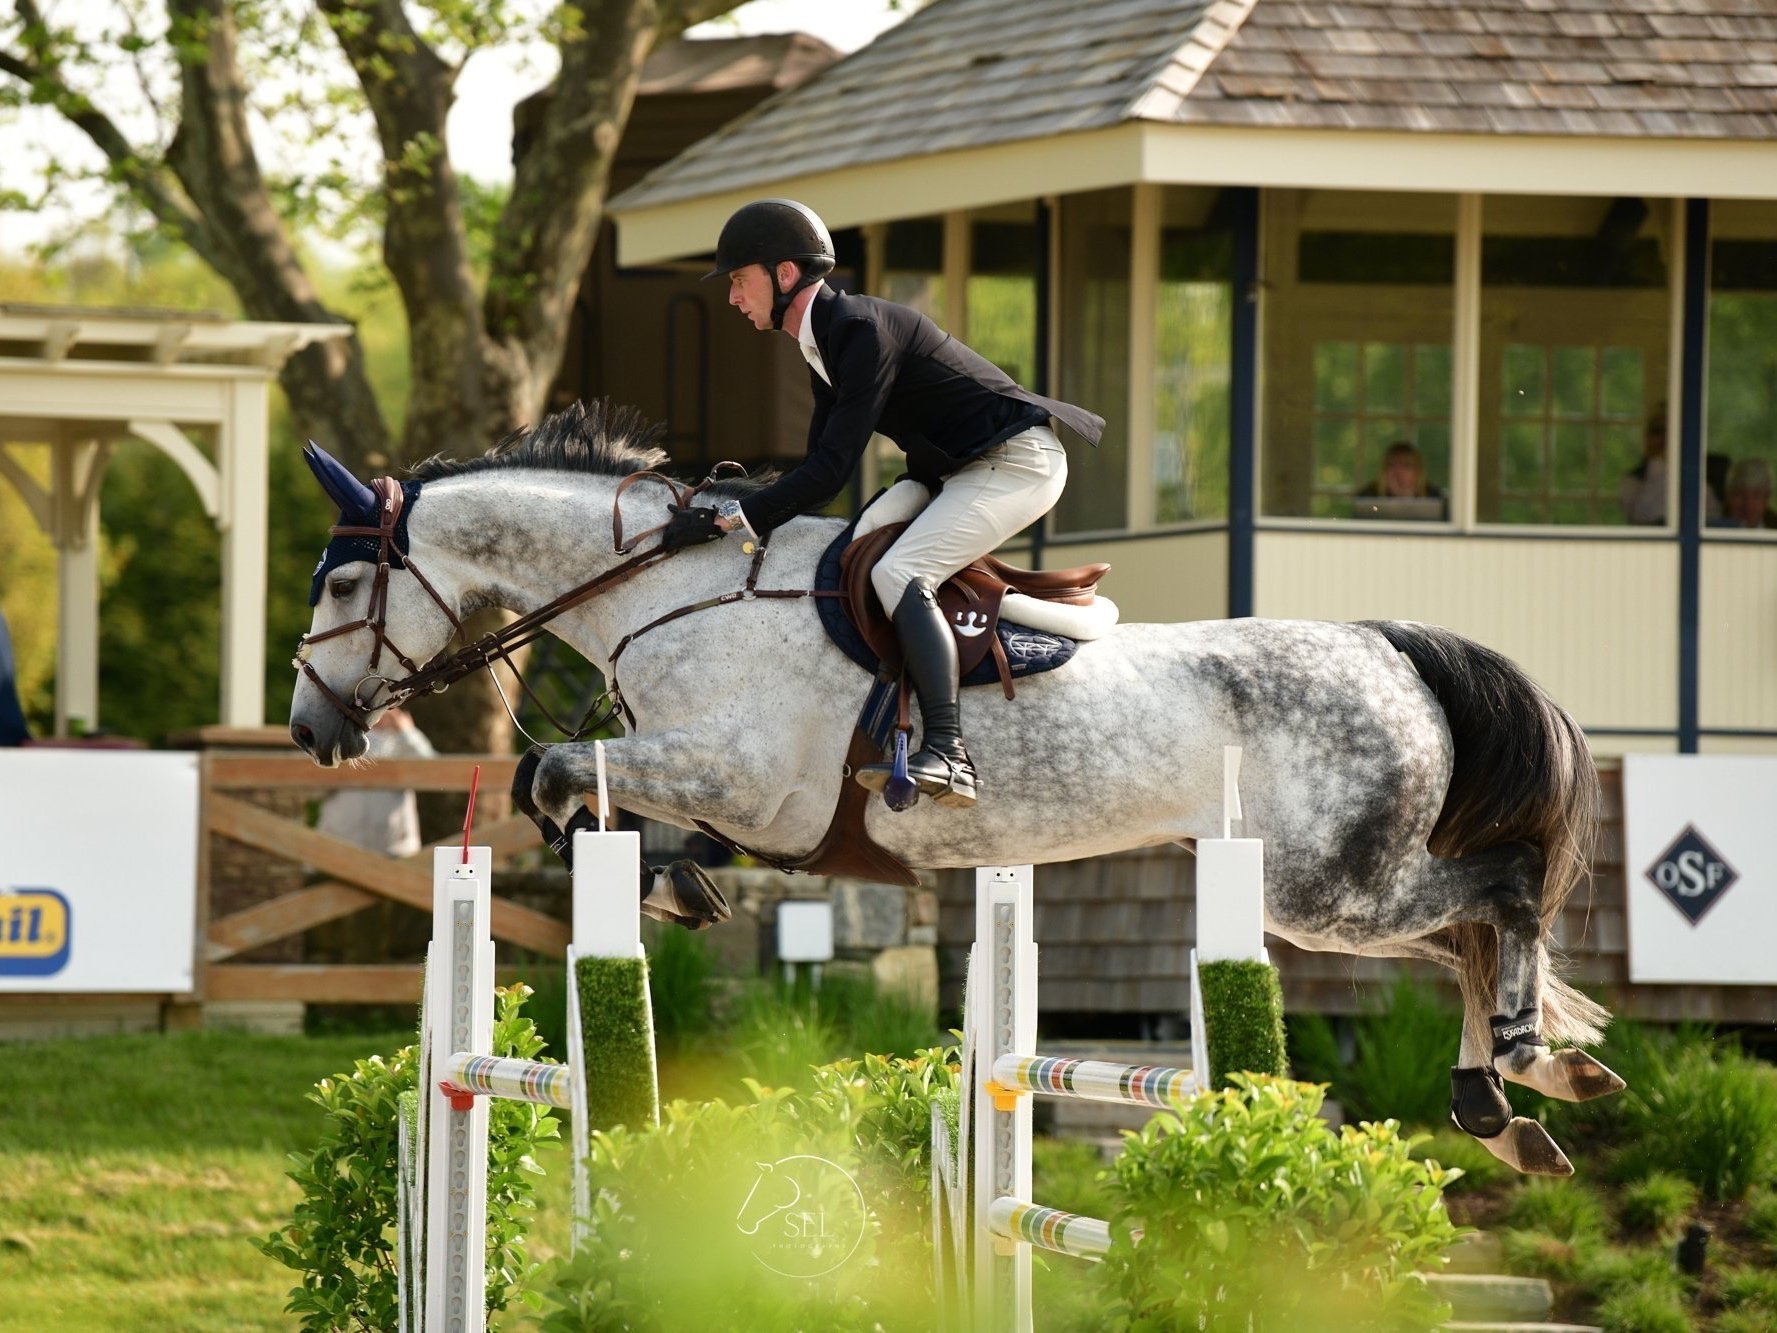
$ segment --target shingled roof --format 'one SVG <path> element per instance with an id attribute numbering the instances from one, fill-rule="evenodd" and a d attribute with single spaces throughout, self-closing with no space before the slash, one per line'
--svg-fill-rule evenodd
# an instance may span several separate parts
<path id="1" fill-rule="evenodd" d="M 939 0 L 806 83 L 769 100 L 653 173 L 613 203 L 623 212 L 814 173 L 1053 136 L 1133 121 L 1270 128 L 1739 140 L 1777 138 L 1777 5 L 1771 0 L 1106 0 Z"/>

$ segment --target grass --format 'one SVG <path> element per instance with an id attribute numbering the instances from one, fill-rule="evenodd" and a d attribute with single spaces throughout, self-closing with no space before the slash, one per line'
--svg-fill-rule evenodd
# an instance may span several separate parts
<path id="1" fill-rule="evenodd" d="M 291 1320 L 281 1313 L 292 1276 L 258 1253 L 253 1243 L 278 1223 L 296 1198 L 295 1186 L 283 1178 L 284 1156 L 314 1138 L 321 1113 L 303 1099 L 311 1084 L 370 1051 L 411 1040 L 407 1035 L 314 1039 L 203 1032 L 0 1047 L 0 1065 L 16 1075 L 0 1083 L 0 1331 L 23 1333 L 130 1330 L 139 1333 L 289 1329 Z"/>
<path id="2" fill-rule="evenodd" d="M 0 1333 L 231 1333 L 292 1328 L 283 1307 L 299 1276 L 259 1253 L 255 1243 L 287 1218 L 298 1191 L 284 1176 L 287 1154 L 315 1144 L 323 1116 L 306 1098 L 315 1081 L 414 1041 L 412 1031 L 295 1037 L 215 1032 L 94 1038 L 57 1044 L 0 1045 Z M 806 1081 L 809 1066 L 867 1050 L 907 1052 L 942 1040 L 931 1015 L 901 996 L 833 977 L 815 998 L 763 982 L 746 987 L 730 1024 L 661 1043 L 663 1097 L 735 1097 L 745 1073 L 779 1085 Z M 538 1262 L 567 1253 L 571 1174 L 566 1146 L 546 1148 L 530 1250 Z M 689 1023 L 708 1005 L 707 977 L 699 955 L 686 951 L 665 967 L 667 1010 Z M 534 1326 L 529 1314 L 514 1311 L 498 1325 L 504 1329 Z"/>

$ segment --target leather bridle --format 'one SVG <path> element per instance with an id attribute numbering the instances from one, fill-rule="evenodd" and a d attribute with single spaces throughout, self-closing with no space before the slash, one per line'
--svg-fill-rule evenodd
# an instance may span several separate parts
<path id="1" fill-rule="evenodd" d="M 598 701 L 576 728 L 561 723 L 524 680 L 510 656 L 542 635 L 551 620 L 677 553 L 678 548 L 653 547 L 638 554 L 631 554 L 642 541 L 664 530 L 664 523 L 625 539 L 621 510 L 622 495 L 636 483 L 649 479 L 667 486 L 681 509 L 729 471 L 745 476 L 743 467 L 719 462 L 702 482 L 689 486 L 661 473 L 642 470 L 620 481 L 613 503 L 614 553 L 628 557 L 600 576 L 575 587 L 490 634 L 451 653 L 451 645 L 464 635 L 463 621 L 410 558 L 397 550 L 396 533 L 405 498 L 400 484 L 386 476 L 371 483 L 378 502 L 376 526 L 341 523 L 329 528 L 330 537 L 375 537 L 378 542 L 376 571 L 366 615 L 350 623 L 302 636 L 293 665 L 314 684 L 340 715 L 361 730 L 369 731 L 371 712 L 447 689 L 450 684 L 503 660 L 529 699 L 561 734 L 575 741 L 595 727 Z M 438 654 L 419 666 L 389 638 L 386 622 L 389 574 L 397 557 L 453 625 L 452 637 Z M 368 671 L 357 681 L 348 700 L 328 685 L 308 660 L 311 645 L 367 628 L 375 637 Z M 764 540 L 759 541 L 744 589 L 679 608 L 624 636 L 613 654 L 605 699 L 633 725 L 634 720 L 615 685 L 615 660 L 630 643 L 655 627 L 695 611 L 742 600 L 820 595 L 814 590 L 761 590 L 756 587 L 767 547 Z M 397 678 L 378 671 L 384 649 L 409 673 Z"/>
<path id="2" fill-rule="evenodd" d="M 613 506 L 614 553 L 630 557 L 596 578 L 583 583 L 477 641 L 452 652 L 451 647 L 465 632 L 461 618 L 408 555 L 399 553 L 395 537 L 405 498 L 400 484 L 388 477 L 378 478 L 371 484 L 378 501 L 376 526 L 341 523 L 329 528 L 329 537 L 373 537 L 379 542 L 374 582 L 364 617 L 301 639 L 293 665 L 313 683 L 341 716 L 361 730 L 369 730 L 371 712 L 445 690 L 457 681 L 503 660 L 528 696 L 558 730 L 576 740 L 588 724 L 572 730 L 560 722 L 534 693 L 511 661 L 511 653 L 541 636 L 550 620 L 676 553 L 657 546 L 638 555 L 629 555 L 642 540 L 663 530 L 665 523 L 624 540 L 621 497 L 635 483 L 650 478 L 667 486 L 681 507 L 716 480 L 717 472 L 691 488 L 655 471 L 635 472 L 619 483 Z M 397 556 L 454 628 L 445 648 L 421 666 L 389 639 L 386 622 L 389 573 Z M 368 628 L 374 637 L 368 672 L 357 681 L 348 700 L 327 684 L 308 659 L 311 645 Z M 385 647 L 408 673 L 398 678 L 378 671 Z"/>

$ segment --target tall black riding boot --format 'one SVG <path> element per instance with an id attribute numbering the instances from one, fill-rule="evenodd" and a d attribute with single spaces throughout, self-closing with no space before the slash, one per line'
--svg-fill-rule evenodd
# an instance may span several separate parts
<path id="1" fill-rule="evenodd" d="M 923 726 L 921 750 L 908 758 L 908 772 L 921 791 L 946 807 L 965 807 L 976 803 L 978 777 L 960 736 L 959 665 L 953 633 L 938 605 L 934 590 L 921 580 L 910 582 L 893 616 L 905 660 L 907 677 L 920 701 Z M 856 779 L 869 790 L 880 791 L 886 786 L 893 768 L 888 762 L 861 766 Z"/>

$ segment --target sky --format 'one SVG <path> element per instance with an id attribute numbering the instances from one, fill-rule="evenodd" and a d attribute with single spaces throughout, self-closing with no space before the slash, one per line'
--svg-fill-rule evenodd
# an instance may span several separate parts
<path id="1" fill-rule="evenodd" d="M 552 57 L 546 47 L 538 50 L 487 49 L 471 57 L 459 78 L 456 101 L 447 126 L 451 158 L 459 172 L 490 182 L 510 179 L 511 112 L 515 102 L 543 84 Z M 700 37 L 796 31 L 809 32 L 846 53 L 859 48 L 919 6 L 893 0 L 751 0 L 723 18 L 697 27 L 689 35 Z M 0 114 L 0 186 L 35 194 L 35 172 L 46 157 L 97 165 L 97 152 L 83 135 L 46 108 L 28 108 Z M 12 212 L 0 213 L 0 253 L 17 254 L 76 221 L 103 215 L 109 196 L 96 186 L 75 194 L 73 207 L 34 217 Z M 67 5 L 46 5 L 53 20 Z M 266 163 L 274 172 L 282 165 L 273 160 Z"/>

